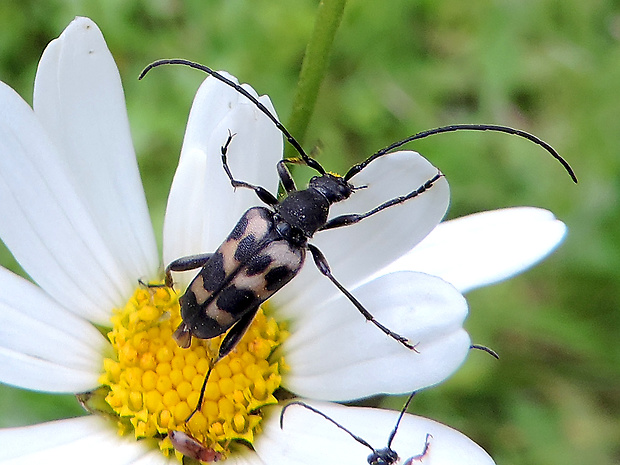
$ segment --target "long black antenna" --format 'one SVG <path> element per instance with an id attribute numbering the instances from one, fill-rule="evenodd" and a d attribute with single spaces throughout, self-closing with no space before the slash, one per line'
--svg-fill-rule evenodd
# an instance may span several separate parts
<path id="1" fill-rule="evenodd" d="M 494 357 L 494 358 L 499 360 L 500 358 L 497 352 L 490 348 L 489 347 L 477 344 L 472 344 L 471 346 L 470 344 L 470 349 L 475 349 L 483 351 L 489 354 Z"/>
<path id="2" fill-rule="evenodd" d="M 321 416 L 333 424 L 340 429 L 344 431 L 348 434 L 355 440 L 359 443 L 369 448 L 372 452 L 377 452 L 369 443 L 362 438 L 356 435 L 346 428 L 322 412 L 315 408 L 303 402 L 299 401 L 293 401 L 284 406 L 281 411 L 280 416 L 280 426 L 282 430 L 284 422 L 284 414 L 286 410 L 293 405 L 299 405 Z M 400 416 L 399 419 L 400 422 Z"/>
<path id="3" fill-rule="evenodd" d="M 376 453 L 380 452 L 374 448 L 366 441 L 362 438 L 356 435 L 346 428 L 319 410 L 301 401 L 292 401 L 282 408 L 280 415 L 280 427 L 283 428 L 285 410 L 294 405 L 299 405 L 321 416 L 348 434 L 359 443 L 367 447 Z M 411 402 L 417 391 L 413 391 L 409 396 L 400 413 L 394 428 L 391 432 L 388 441 L 386 449 L 391 449 L 391 445 L 399 427 L 401 421 Z"/>
<path id="4" fill-rule="evenodd" d="M 406 402 L 401 411 L 396 424 L 394 428 L 390 434 L 387 445 L 388 450 L 389 449 L 391 448 L 391 444 L 397 432 L 400 423 L 411 402 L 417 391 L 413 391 L 409 396 Z"/>
<path id="5" fill-rule="evenodd" d="M 473 131 L 486 131 L 506 133 L 524 138 L 542 147 L 560 162 L 575 183 L 577 183 L 577 178 L 573 170 L 565 159 L 549 144 L 531 133 L 505 126 L 489 124 L 455 124 L 422 131 L 400 141 L 394 143 L 378 151 L 362 162 L 351 167 L 344 177 L 346 182 L 361 171 L 374 160 L 407 143 L 437 134 L 464 130 Z M 307 165 L 322 175 L 326 172 L 319 162 L 307 155 L 301 145 L 267 108 L 255 97 L 238 84 L 206 66 L 184 59 L 162 59 L 149 64 L 140 74 L 139 79 L 143 78 L 151 69 L 164 65 L 182 65 L 203 71 L 232 88 L 247 98 L 263 113 L 268 117 L 283 134 L 287 140 L 296 150 Z"/>
<path id="6" fill-rule="evenodd" d="M 362 162 L 351 167 L 343 178 L 348 181 L 366 167 L 372 161 L 403 145 L 412 141 L 422 139 L 435 134 L 465 130 L 472 131 L 488 131 L 505 133 L 518 136 L 526 139 L 542 147 L 560 162 L 575 183 L 577 183 L 576 175 L 568 163 L 551 145 L 534 135 L 521 130 L 499 125 L 485 124 L 456 124 L 436 128 L 420 132 L 400 141 L 394 143 L 380 150 Z"/>
<path id="7" fill-rule="evenodd" d="M 140 80 L 152 69 L 164 65 L 184 65 L 204 72 L 212 76 L 223 83 L 231 87 L 247 98 L 262 112 L 267 116 L 284 135 L 289 143 L 293 146 L 300 155 L 303 160 L 310 168 L 314 169 L 322 175 L 326 173 L 325 169 L 321 166 L 319 162 L 307 155 L 301 145 L 268 109 L 255 97 L 240 85 L 227 78 L 206 66 L 184 59 L 162 59 L 149 64 L 141 73 L 138 79 Z"/>

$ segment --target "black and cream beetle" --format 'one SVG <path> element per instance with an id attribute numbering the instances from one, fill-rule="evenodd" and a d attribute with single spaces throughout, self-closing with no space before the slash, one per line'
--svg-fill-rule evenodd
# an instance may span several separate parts
<path id="1" fill-rule="evenodd" d="M 301 406 L 321 416 L 351 436 L 354 440 L 368 448 L 372 451 L 367 460 L 369 465 L 393 465 L 399 462 L 400 458 L 397 453 L 391 446 L 403 417 L 416 392 L 415 391 L 409 395 L 409 397 L 401 410 L 394 428 L 391 432 L 388 438 L 387 447 L 380 449 L 374 449 L 368 442 L 345 427 L 321 411 L 301 401 L 292 401 L 282 408 L 280 415 L 280 427 L 284 429 L 284 416 L 287 409 L 295 405 Z M 432 435 L 427 432 L 424 444 L 420 453 L 407 459 L 402 465 L 412 465 L 413 462 L 422 460 L 429 453 Z"/>
<path id="2" fill-rule="evenodd" d="M 503 126 L 468 124 L 445 126 L 418 133 L 378 151 L 362 162 L 355 165 L 343 176 L 327 173 L 318 161 L 308 156 L 298 142 L 268 109 L 244 88 L 222 75 L 205 66 L 182 59 L 158 60 L 146 67 L 140 75 L 140 80 L 154 67 L 170 64 L 185 65 L 205 72 L 234 89 L 248 99 L 273 122 L 299 154 L 300 158 L 280 160 L 276 166 L 281 185 L 286 194 L 281 200 L 262 187 L 235 179 L 227 163 L 227 151 L 235 135 L 229 134 L 221 149 L 222 165 L 233 187 L 251 189 L 267 207 L 254 207 L 245 212 L 228 237 L 215 252 L 179 258 L 166 267 L 166 284 L 172 286 L 172 272 L 202 268 L 180 299 L 182 322 L 174 334 L 174 338 L 181 347 L 189 347 L 192 338 L 209 339 L 226 334 L 205 378 L 197 406 L 192 415 L 200 408 L 207 380 L 214 365 L 235 347 L 251 323 L 260 305 L 298 274 L 304 263 L 306 250 L 310 252 L 318 269 L 343 293 L 368 321 L 410 350 L 415 350 L 415 344 L 381 324 L 332 274 L 326 258 L 318 248 L 308 242 L 316 232 L 352 225 L 383 210 L 415 198 L 431 188 L 443 176 L 440 171 L 414 190 L 405 195 L 388 200 L 365 213 L 340 215 L 328 220 L 330 206 L 347 199 L 357 190 L 367 186 L 355 186 L 349 181 L 376 159 L 409 142 L 436 134 L 464 130 L 501 132 L 519 136 L 541 146 L 561 163 L 576 183 L 576 178 L 568 163 L 548 144 L 535 136 L 523 131 Z M 306 189 L 298 190 L 286 164 L 303 164 L 315 170 L 319 174 L 311 179 Z"/>

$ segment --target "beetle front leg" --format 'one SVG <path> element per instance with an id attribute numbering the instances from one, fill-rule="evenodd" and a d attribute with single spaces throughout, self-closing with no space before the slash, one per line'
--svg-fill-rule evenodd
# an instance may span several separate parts
<path id="1" fill-rule="evenodd" d="M 295 183 L 289 170 L 286 165 L 291 164 L 306 165 L 306 163 L 303 159 L 299 158 L 285 158 L 277 162 L 277 172 L 282 186 L 287 194 L 288 194 L 297 190 Z"/>
<path id="2" fill-rule="evenodd" d="M 230 181 L 233 188 L 241 187 L 250 189 L 254 191 L 261 201 L 270 206 L 273 206 L 279 204 L 277 198 L 263 187 L 254 185 L 246 182 L 234 179 L 227 161 L 227 154 L 228 148 L 234 136 L 229 130 L 229 135 L 225 143 L 221 148 L 221 156 L 223 168 Z"/>
<path id="3" fill-rule="evenodd" d="M 369 211 L 362 214 L 351 214 L 341 215 L 331 219 L 324 224 L 319 230 L 321 231 L 352 225 L 385 209 L 393 206 L 401 204 L 422 194 L 431 188 L 436 181 L 437 181 L 444 176 L 439 170 L 438 173 L 415 190 L 406 195 L 397 197 L 389 200 Z"/>
<path id="4" fill-rule="evenodd" d="M 428 455 L 430 446 L 430 440 L 433 436 L 429 433 L 427 433 L 426 436 L 425 441 L 422 452 L 421 453 L 406 460 L 403 465 L 411 465 L 414 461 L 418 462 L 422 462 L 423 458 L 424 458 Z"/>
<path id="5" fill-rule="evenodd" d="M 288 163 L 296 163 L 298 159 L 285 159 L 279 160 L 276 166 L 279 179 L 284 189 L 287 194 L 296 191 L 296 186 L 291 174 L 286 165 Z"/>

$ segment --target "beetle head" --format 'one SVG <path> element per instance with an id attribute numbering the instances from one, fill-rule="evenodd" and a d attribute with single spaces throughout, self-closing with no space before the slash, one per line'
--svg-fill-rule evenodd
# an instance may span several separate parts
<path id="1" fill-rule="evenodd" d="M 327 173 L 326 174 L 319 176 L 312 177 L 309 183 L 309 187 L 314 189 L 321 193 L 328 200 L 330 204 L 336 203 L 349 198 L 354 189 L 352 185 L 347 182 L 343 177 Z"/>

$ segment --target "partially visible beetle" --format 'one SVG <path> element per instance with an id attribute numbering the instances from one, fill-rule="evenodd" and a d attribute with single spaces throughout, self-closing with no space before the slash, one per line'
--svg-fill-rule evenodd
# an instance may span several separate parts
<path id="1" fill-rule="evenodd" d="M 271 120 L 298 152 L 301 158 L 280 160 L 277 165 L 278 175 L 286 196 L 281 200 L 262 187 L 233 178 L 227 160 L 227 151 L 234 135 L 230 134 L 221 149 L 222 164 L 232 186 L 250 189 L 270 208 L 254 207 L 246 211 L 228 237 L 215 252 L 179 258 L 166 267 L 166 285 L 173 286 L 171 272 L 202 268 L 180 299 L 182 322 L 173 335 L 180 347 L 188 348 L 192 337 L 211 339 L 227 332 L 220 346 L 218 355 L 211 363 L 203 384 L 197 406 L 187 419 L 200 409 L 207 381 L 213 366 L 235 347 L 253 320 L 259 306 L 292 279 L 302 268 L 307 250 L 309 250 L 319 271 L 331 281 L 365 317 L 382 331 L 409 349 L 415 350 L 415 344 L 381 324 L 332 274 L 326 258 L 318 248 L 307 241 L 317 232 L 352 225 L 385 209 L 413 199 L 428 190 L 443 176 L 440 171 L 410 193 L 384 202 L 366 213 L 341 215 L 328 220 L 330 205 L 348 199 L 355 190 L 366 186 L 356 187 L 349 181 L 376 159 L 409 142 L 436 134 L 464 130 L 501 132 L 519 136 L 540 145 L 561 163 L 576 183 L 576 178 L 568 163 L 547 143 L 529 133 L 504 126 L 465 124 L 441 127 L 418 133 L 378 151 L 362 162 L 355 165 L 343 176 L 327 173 L 320 163 L 306 154 L 300 144 L 265 106 L 241 86 L 205 66 L 185 60 L 157 60 L 141 72 L 140 79 L 154 67 L 167 64 L 182 64 L 204 71 L 246 97 Z M 309 181 L 307 189 L 297 190 L 286 164 L 305 164 L 319 173 Z"/>
<path id="2" fill-rule="evenodd" d="M 181 431 L 169 431 L 168 436 L 174 448 L 179 452 L 189 458 L 203 462 L 216 462 L 222 459 L 222 454 L 204 446 L 194 438 L 188 434 Z"/>
<path id="3" fill-rule="evenodd" d="M 292 401 L 282 408 L 280 415 L 280 427 L 284 429 L 284 415 L 286 410 L 294 405 L 299 405 L 321 416 L 351 436 L 354 440 L 370 449 L 373 452 L 367 457 L 368 465 L 395 465 L 400 459 L 396 451 L 392 449 L 391 445 L 398 430 L 401 421 L 408 407 L 416 392 L 415 391 L 410 394 L 399 415 L 396 423 L 388 438 L 387 447 L 380 449 L 376 449 L 370 445 L 367 441 L 352 432 L 321 411 L 301 401 Z M 421 461 L 429 452 L 432 435 L 427 433 L 425 439 L 424 445 L 420 453 L 407 459 L 403 465 L 411 465 L 415 461 Z"/>
<path id="4" fill-rule="evenodd" d="M 280 426 L 283 430 L 285 411 L 293 405 L 299 405 L 323 417 L 348 434 L 359 443 L 369 448 L 372 452 L 367 459 L 369 465 L 395 465 L 400 459 L 397 453 L 391 446 L 402 419 L 417 391 L 413 391 L 409 396 L 401 410 L 396 423 L 388 438 L 388 442 L 386 447 L 382 449 L 375 449 L 365 440 L 352 432 L 321 411 L 301 401 L 292 401 L 282 408 L 280 415 Z M 424 445 L 420 453 L 407 459 L 402 465 L 411 465 L 415 461 L 421 461 L 429 453 L 431 434 L 427 433 L 425 439 Z M 488 347 L 477 344 L 471 344 L 470 349 L 480 350 L 489 354 L 499 360 L 499 355 L 493 350 Z"/>

